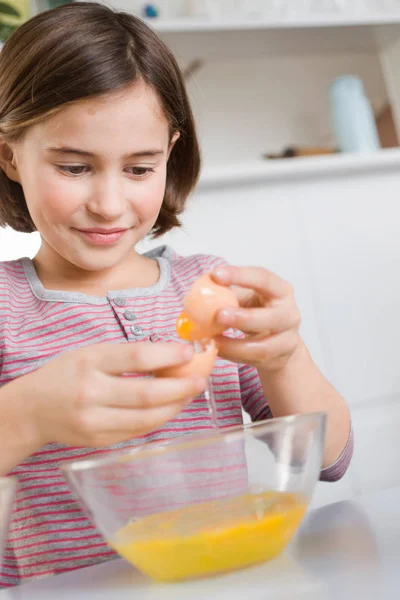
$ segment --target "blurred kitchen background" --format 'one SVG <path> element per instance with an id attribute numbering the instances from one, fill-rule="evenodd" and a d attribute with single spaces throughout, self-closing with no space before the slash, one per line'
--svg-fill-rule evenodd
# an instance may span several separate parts
<path id="1" fill-rule="evenodd" d="M 199 128 L 203 154 L 202 178 L 183 218 L 183 229 L 142 245 L 143 250 L 165 242 L 183 254 L 202 252 L 224 256 L 231 264 L 260 265 L 274 271 L 293 283 L 303 319 L 302 334 L 317 364 L 350 403 L 356 438 L 355 457 L 347 476 L 338 484 L 319 484 L 314 503 L 321 504 L 400 484 L 400 211 L 400 0 L 161 0 L 149 4 L 138 0 L 113 0 L 105 3 L 146 18 L 175 52 L 183 68 Z M 0 261 L 34 255 L 39 245 L 38 234 L 22 234 L 0 229 Z M 57 4 L 59 0 L 36 0 L 27 10 L 35 12 Z"/>

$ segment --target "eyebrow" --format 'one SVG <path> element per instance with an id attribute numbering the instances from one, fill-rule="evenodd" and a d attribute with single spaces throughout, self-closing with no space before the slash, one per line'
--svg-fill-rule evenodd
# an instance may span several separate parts
<path id="1" fill-rule="evenodd" d="M 94 153 L 79 149 L 68 147 L 63 146 L 61 147 L 46 147 L 45 150 L 49 152 L 69 154 L 74 154 L 79 156 L 90 157 L 92 158 L 96 156 Z M 164 151 L 160 149 L 147 149 L 125 154 L 123 158 L 152 157 L 158 156 L 164 154 Z"/>

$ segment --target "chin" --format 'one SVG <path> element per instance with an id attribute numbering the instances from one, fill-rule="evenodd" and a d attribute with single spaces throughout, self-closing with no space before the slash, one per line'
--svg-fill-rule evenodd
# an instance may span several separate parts
<path id="1" fill-rule="evenodd" d="M 67 254 L 63 257 L 77 267 L 83 270 L 92 271 L 99 271 L 111 269 L 125 260 L 130 253 L 134 251 L 135 244 L 137 243 L 136 236 L 130 235 L 128 238 L 112 246 L 106 246 L 92 247 L 79 243 L 74 245 L 70 245 L 71 251 Z"/>
<path id="2" fill-rule="evenodd" d="M 68 257 L 67 260 L 79 268 L 86 271 L 99 271 L 111 269 L 123 261 L 127 254 L 127 252 L 122 253 L 109 250 L 106 252 L 97 254 L 97 256 L 78 256 Z"/>

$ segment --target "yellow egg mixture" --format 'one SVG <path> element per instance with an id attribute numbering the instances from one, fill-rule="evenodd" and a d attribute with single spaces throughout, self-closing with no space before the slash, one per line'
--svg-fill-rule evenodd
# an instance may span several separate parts
<path id="1" fill-rule="evenodd" d="M 141 571 L 158 581 L 175 581 L 238 569 L 274 558 L 282 551 L 296 531 L 305 513 L 307 505 L 305 499 L 296 494 L 270 491 L 259 493 L 249 493 L 242 496 L 187 506 L 181 509 L 150 515 L 137 522 L 131 523 L 119 530 L 110 544 L 118 553 Z"/>

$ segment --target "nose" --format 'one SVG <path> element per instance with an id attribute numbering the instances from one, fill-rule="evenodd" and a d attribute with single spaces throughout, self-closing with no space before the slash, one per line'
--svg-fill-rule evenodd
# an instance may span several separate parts
<path id="1" fill-rule="evenodd" d="M 87 209 L 93 214 L 101 217 L 107 221 L 115 221 L 126 211 L 126 202 L 124 198 L 123 187 L 116 174 L 108 174 L 103 176 L 99 176 L 95 182 L 91 190 L 90 197 L 87 203 Z"/>

